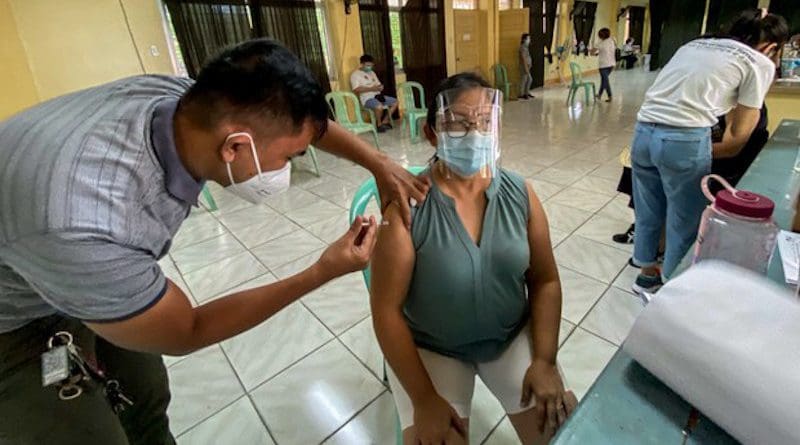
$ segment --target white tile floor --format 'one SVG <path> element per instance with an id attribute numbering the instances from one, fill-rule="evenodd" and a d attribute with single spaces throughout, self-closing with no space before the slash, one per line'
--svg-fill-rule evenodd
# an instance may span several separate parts
<path id="1" fill-rule="evenodd" d="M 307 296 L 251 331 L 183 358 L 166 357 L 174 399 L 169 409 L 172 429 L 180 444 L 317 444 L 391 444 L 394 440 L 394 408 L 391 395 L 381 380 L 382 358 L 373 334 L 366 289 L 359 273 L 338 279 Z M 563 103 L 567 93 L 562 86 L 538 91 L 535 101 L 506 103 L 502 139 L 502 165 L 529 178 L 543 201 L 550 220 L 554 249 L 561 273 L 564 297 L 560 360 L 569 385 L 581 398 L 622 342 L 642 306 L 628 291 L 636 271 L 625 265 L 632 249 L 611 242 L 610 235 L 625 230 L 633 217 L 626 206 L 627 198 L 614 190 L 621 170 L 617 158 L 622 147 L 630 144 L 636 112 L 653 75 L 637 70 L 612 74 L 615 102 L 569 108 Z M 265 206 L 253 206 L 212 185 L 219 210 L 212 213 L 202 208 L 193 211 L 176 237 L 172 253 L 161 262 L 165 272 L 199 304 L 236 290 L 259 286 L 293 274 L 315 261 L 324 247 L 346 231 L 348 205 L 356 188 L 369 174 L 364 170 L 320 152 L 321 178 L 309 173 L 309 158 L 296 163 L 292 190 Z M 470 435 L 471 443 L 514 444 L 517 439 L 501 408 L 481 383 L 477 384 Z M 426 143 L 413 144 L 397 129 L 380 136 L 381 148 L 404 165 L 423 165 L 433 152 Z"/>

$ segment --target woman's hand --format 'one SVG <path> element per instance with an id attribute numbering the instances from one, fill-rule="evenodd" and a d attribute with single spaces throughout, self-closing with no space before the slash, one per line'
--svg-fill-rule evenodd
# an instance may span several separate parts
<path id="1" fill-rule="evenodd" d="M 523 383 L 521 403 L 524 407 L 529 404 L 532 397 L 535 397 L 537 413 L 542 422 L 539 426 L 539 431 L 549 430 L 554 432 L 564 423 L 576 405 L 577 401 L 572 393 L 566 393 L 556 365 L 541 359 L 534 359 L 527 371 Z"/>
<path id="2" fill-rule="evenodd" d="M 420 403 L 414 405 L 414 424 L 416 432 L 416 443 L 423 445 L 433 445 L 448 444 L 452 443 L 448 438 L 452 439 L 454 430 L 462 439 L 466 439 L 466 430 L 459 415 L 451 405 L 439 395 L 435 393 Z"/>
<path id="3" fill-rule="evenodd" d="M 383 212 L 389 204 L 395 202 L 399 207 L 401 216 L 405 225 L 410 228 L 411 216 L 410 204 L 409 200 L 413 199 L 420 204 L 424 200 L 430 187 L 430 183 L 428 178 L 419 178 L 414 176 L 407 170 L 389 158 L 386 157 L 377 171 L 373 171 L 379 191 L 381 199 L 381 208 Z"/>

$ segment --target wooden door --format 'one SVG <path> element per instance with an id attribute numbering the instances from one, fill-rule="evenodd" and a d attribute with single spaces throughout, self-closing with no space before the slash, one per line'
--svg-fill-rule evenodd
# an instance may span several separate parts
<path id="1" fill-rule="evenodd" d="M 456 71 L 459 72 L 471 71 L 480 72 L 480 46 L 481 39 L 480 12 L 476 10 L 454 10 L 455 45 L 456 65 Z"/>
<path id="2" fill-rule="evenodd" d="M 498 62 L 506 66 L 508 73 L 509 80 L 513 85 L 511 96 L 515 98 L 519 91 L 520 71 L 519 48 L 522 34 L 528 33 L 529 25 L 529 12 L 527 8 L 521 9 L 513 9 L 500 11 L 499 16 L 499 58 Z"/>

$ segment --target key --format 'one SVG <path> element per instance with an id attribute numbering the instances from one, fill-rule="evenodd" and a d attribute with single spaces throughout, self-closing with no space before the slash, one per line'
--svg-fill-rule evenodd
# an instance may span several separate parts
<path id="1" fill-rule="evenodd" d="M 118 414 L 125 410 L 128 406 L 133 406 L 133 401 L 130 399 L 121 391 L 119 381 L 111 379 L 113 380 L 108 380 L 104 389 L 105 394 L 115 413 Z"/>

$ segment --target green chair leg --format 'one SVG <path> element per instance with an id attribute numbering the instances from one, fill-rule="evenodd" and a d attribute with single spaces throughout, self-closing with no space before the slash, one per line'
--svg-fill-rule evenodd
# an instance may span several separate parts
<path id="1" fill-rule="evenodd" d="M 399 414 L 395 413 L 396 433 L 396 444 L 399 445 L 403 445 L 403 435 L 402 428 L 400 423 Z"/>
<path id="2" fill-rule="evenodd" d="M 410 120 L 409 125 L 410 134 L 412 143 L 413 143 L 419 140 L 420 138 L 418 123 L 416 118 Z"/>
<path id="3" fill-rule="evenodd" d="M 204 185 L 203 189 L 202 190 L 202 194 L 207 203 L 208 206 L 210 211 L 216 211 L 218 208 L 212 195 L 210 191 L 207 186 Z"/>
<path id="4" fill-rule="evenodd" d="M 315 149 L 313 146 L 309 146 L 308 151 L 311 157 L 314 168 L 316 175 L 316 176 L 320 177 L 320 170 L 319 170 L 317 157 Z"/>
<path id="5" fill-rule="evenodd" d="M 377 130 L 374 128 L 371 130 L 375 145 L 378 150 L 380 150 L 379 140 L 378 139 Z"/>
<path id="6" fill-rule="evenodd" d="M 589 100 L 590 89 L 590 85 L 588 84 L 584 84 L 584 93 L 585 99 L 584 104 L 587 105 L 589 104 L 590 98 Z"/>

